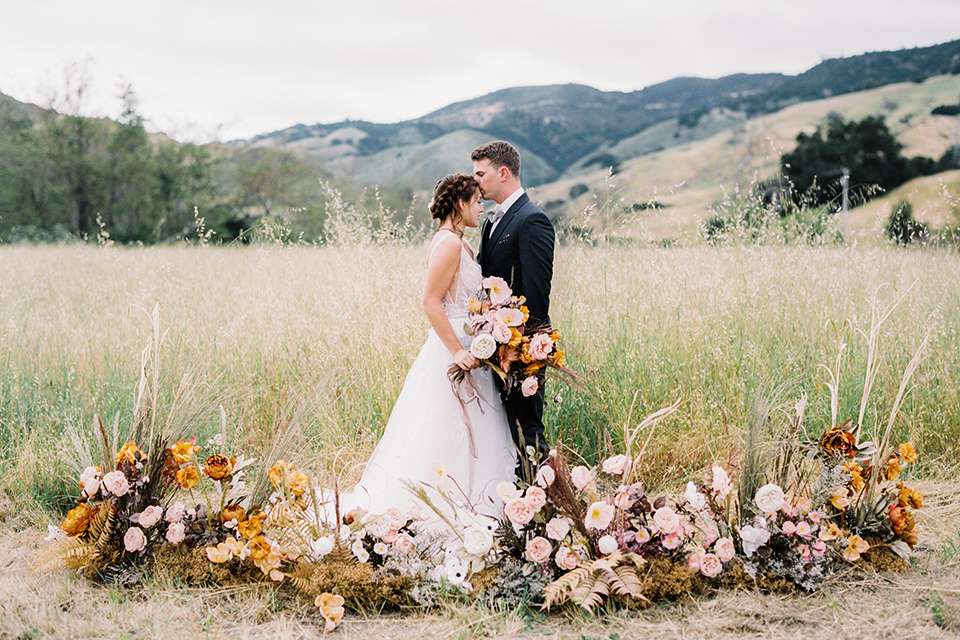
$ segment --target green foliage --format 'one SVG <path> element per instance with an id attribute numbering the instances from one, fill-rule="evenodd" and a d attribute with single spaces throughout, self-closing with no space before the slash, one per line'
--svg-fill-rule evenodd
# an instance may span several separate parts
<path id="1" fill-rule="evenodd" d="M 916 240 L 923 240 L 930 234 L 927 225 L 915 219 L 913 213 L 913 208 L 909 201 L 902 200 L 893 207 L 885 228 L 886 237 L 897 244 L 906 245 Z"/>

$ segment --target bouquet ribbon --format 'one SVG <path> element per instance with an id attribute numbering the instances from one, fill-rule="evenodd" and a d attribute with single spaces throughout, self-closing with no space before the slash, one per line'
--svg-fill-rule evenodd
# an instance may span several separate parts
<path id="1" fill-rule="evenodd" d="M 485 413 L 482 406 L 482 402 L 488 402 L 473 382 L 472 376 L 467 372 L 461 369 L 456 365 L 452 365 L 448 371 L 448 377 L 452 390 L 460 405 L 462 419 L 466 427 L 469 441 L 471 457 L 477 458 L 478 456 L 471 423 L 467 409 L 468 405 L 475 402 L 481 414 Z"/>

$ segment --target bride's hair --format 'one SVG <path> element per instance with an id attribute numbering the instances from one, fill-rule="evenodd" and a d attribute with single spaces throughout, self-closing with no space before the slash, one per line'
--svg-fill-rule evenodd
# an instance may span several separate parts
<path id="1" fill-rule="evenodd" d="M 459 202 L 469 202 L 479 188 L 479 183 L 473 176 L 462 173 L 448 175 L 440 180 L 434 190 L 433 198 L 430 203 L 429 208 L 433 218 L 441 221 L 453 216 L 453 222 L 457 223 L 460 212 L 458 206 Z"/>

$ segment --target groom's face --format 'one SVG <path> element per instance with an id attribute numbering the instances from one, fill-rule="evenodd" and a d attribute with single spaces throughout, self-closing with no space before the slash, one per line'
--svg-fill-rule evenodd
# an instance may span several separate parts
<path id="1" fill-rule="evenodd" d="M 473 161 L 474 174 L 480 185 L 480 189 L 483 199 L 488 200 L 492 200 L 500 204 L 503 201 L 502 190 L 502 182 L 500 179 L 500 172 L 492 164 L 488 158 Z"/>

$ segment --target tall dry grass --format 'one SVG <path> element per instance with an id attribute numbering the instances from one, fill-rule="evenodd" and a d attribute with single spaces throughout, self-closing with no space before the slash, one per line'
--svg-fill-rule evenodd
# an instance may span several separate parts
<path id="1" fill-rule="evenodd" d="M 248 455 L 265 451 L 280 430 L 288 432 L 299 455 L 319 473 L 327 473 L 335 451 L 341 454 L 348 482 L 375 444 L 428 327 L 418 304 L 424 269 L 424 249 L 383 243 L 349 247 L 256 246 L 247 248 L 171 247 L 136 249 L 81 246 L 0 248 L 0 452 L 5 486 L 14 494 L 48 506 L 73 489 L 74 471 L 65 461 L 73 457 L 70 432 L 88 434 L 95 413 L 125 425 L 131 418 L 142 350 L 154 331 L 147 311 L 159 304 L 166 335 L 160 355 L 164 381 L 159 414 L 182 430 L 207 438 L 220 429 L 220 406 L 227 414 L 230 438 Z M 884 326 L 880 339 L 881 360 L 864 428 L 886 419 L 903 370 L 920 341 L 925 323 L 936 321 L 929 353 L 916 375 L 895 428 L 929 459 L 953 460 L 960 446 L 960 262 L 953 252 L 816 247 L 566 248 L 558 249 L 551 315 L 564 335 L 571 365 L 586 376 L 582 390 L 551 382 L 546 420 L 551 435 L 590 461 L 618 446 L 622 426 L 681 398 L 681 409 L 652 436 L 643 471 L 651 484 L 676 482 L 714 460 L 736 460 L 743 426 L 756 394 L 785 403 L 807 393 L 812 427 L 829 423 L 829 397 L 819 365 L 834 362 L 840 341 L 850 342 L 841 381 L 840 408 L 844 418 L 858 415 L 867 345 L 854 329 L 869 329 L 871 294 L 880 286 L 880 301 L 914 287 Z"/>

